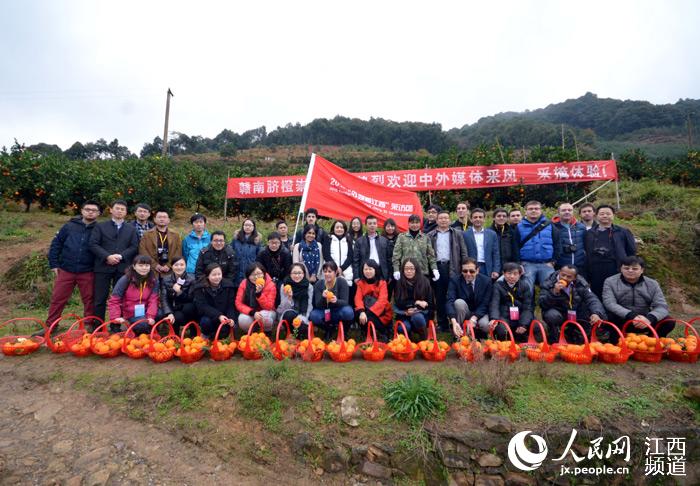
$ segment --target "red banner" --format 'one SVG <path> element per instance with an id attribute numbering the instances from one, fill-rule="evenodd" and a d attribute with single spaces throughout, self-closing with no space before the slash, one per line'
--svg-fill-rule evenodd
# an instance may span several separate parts
<path id="1" fill-rule="evenodd" d="M 512 186 L 596 181 L 617 179 L 617 168 L 614 160 L 572 162 L 512 164 L 485 166 L 477 166 L 356 173 L 352 175 L 385 187 L 415 191 L 466 189 Z M 302 196 L 306 176 L 286 176 L 235 178 L 228 179 L 227 198 L 261 198 Z"/>
<path id="2" fill-rule="evenodd" d="M 375 215 L 382 226 L 386 219 L 391 218 L 396 221 L 399 231 L 408 231 L 408 217 L 412 214 L 422 215 L 422 209 L 420 201 L 416 193 L 399 189 L 387 187 L 361 178 L 354 174 L 348 172 L 317 155 L 313 155 L 310 179 L 304 204 L 302 210 L 313 207 L 318 209 L 320 215 L 347 221 L 358 215 L 363 219 L 367 215 Z"/>

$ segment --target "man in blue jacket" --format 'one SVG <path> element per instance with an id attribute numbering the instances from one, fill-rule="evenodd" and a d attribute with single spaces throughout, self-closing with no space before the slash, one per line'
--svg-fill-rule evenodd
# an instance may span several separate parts
<path id="1" fill-rule="evenodd" d="M 472 210 L 471 219 L 472 226 L 464 232 L 464 238 L 467 248 L 467 254 L 476 259 L 480 269 L 481 274 L 494 279 L 498 278 L 501 270 L 500 249 L 500 245 L 498 236 L 492 229 L 484 227 L 486 214 L 484 210 L 480 208 L 476 208 Z"/>
<path id="2" fill-rule="evenodd" d="M 574 209 L 572 204 L 568 203 L 559 204 L 558 215 L 552 218 L 552 223 L 559 231 L 559 256 L 556 262 L 556 268 L 560 268 L 566 265 L 571 265 L 575 267 L 580 275 L 584 271 L 586 258 L 584 243 L 587 230 L 584 224 L 577 221 L 574 215 Z"/>
<path id="3" fill-rule="evenodd" d="M 554 264 L 558 260 L 560 247 L 559 238 L 559 230 L 543 215 L 541 203 L 537 201 L 529 201 L 525 207 L 525 218 L 518 224 L 520 255 L 521 263 L 525 271 L 524 277 L 530 282 L 534 293 L 534 284 L 542 285 L 554 270 Z"/>
<path id="4" fill-rule="evenodd" d="M 52 241 L 50 246 L 48 258 L 50 267 L 56 277 L 52 294 L 47 321 L 48 326 L 60 317 L 76 285 L 79 289 L 84 309 L 84 316 L 89 316 L 93 314 L 93 294 L 94 276 L 93 271 L 94 257 L 88 248 L 91 234 L 101 210 L 99 204 L 93 201 L 85 201 L 81 208 L 81 216 L 73 218 L 60 229 Z"/>
<path id="5" fill-rule="evenodd" d="M 196 213 L 191 216 L 190 221 L 193 228 L 191 232 L 183 239 L 182 246 L 182 254 L 186 262 L 186 272 L 194 275 L 197 265 L 197 261 L 202 250 L 211 244 L 211 237 L 209 233 L 206 229 L 207 220 L 206 216 L 200 213 Z"/>

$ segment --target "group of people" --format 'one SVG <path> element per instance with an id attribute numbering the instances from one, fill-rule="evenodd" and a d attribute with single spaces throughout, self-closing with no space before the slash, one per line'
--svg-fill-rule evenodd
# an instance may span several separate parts
<path id="1" fill-rule="evenodd" d="M 640 333 L 662 321 L 658 331 L 664 337 L 674 327 L 659 283 L 644 275 L 644 261 L 636 255 L 636 241 L 629 230 L 613 223 L 615 210 L 607 205 L 582 204 L 575 218 L 573 205 L 563 202 L 551 220 L 544 216 L 540 202 L 531 201 L 521 210 L 495 209 L 491 226 L 486 228 L 486 211 L 461 201 L 456 207 L 457 221 L 451 221 L 450 212 L 432 204 L 427 209 L 424 222 L 419 214 L 409 216 L 407 232 L 399 233 L 395 221 L 387 219 L 380 232 L 377 216 L 356 217 L 349 222 L 333 221 L 328 232 L 319 225 L 317 209 L 306 210 L 303 228 L 291 237 L 286 221 L 278 221 L 264 243 L 254 220 L 247 217 L 228 243 L 224 231 L 207 232 L 207 217 L 196 212 L 191 218 L 192 231 L 183 238 L 169 227 L 170 215 L 163 210 L 152 211 L 145 203 L 136 205 L 133 221 L 127 221 L 127 203 L 117 199 L 109 209 L 111 219 L 97 223 L 102 208 L 95 201 L 85 201 L 80 214 L 62 227 L 50 245 L 49 263 L 56 277 L 47 323 L 59 319 L 74 287 L 78 285 L 86 314 L 109 320 L 112 333 L 134 322 L 136 333 L 147 332 L 154 323 L 165 318 L 177 329 L 189 321 L 198 322 L 204 335 L 212 338 L 220 326 L 225 334 L 234 326 L 245 333 L 256 321 L 264 332 L 271 332 L 282 319 L 304 334 L 310 322 L 330 340 L 341 321 L 346 328 L 358 325 L 362 330 L 372 321 L 380 340 L 390 339 L 395 319 L 402 321 L 413 338 L 424 339 L 428 322 L 434 318 L 440 329 L 462 336 L 465 322 L 470 320 L 480 338 L 491 332 L 503 339 L 509 326 L 517 341 L 526 341 L 537 303 L 551 343 L 559 339 L 560 326 L 569 319 L 579 322 L 588 333 L 599 320 L 621 325 L 630 320 Z M 615 343 L 618 335 L 604 330 L 603 334 Z M 569 340 L 577 342 L 581 336 L 567 334 Z M 535 302 L 535 286 L 541 289 Z"/>

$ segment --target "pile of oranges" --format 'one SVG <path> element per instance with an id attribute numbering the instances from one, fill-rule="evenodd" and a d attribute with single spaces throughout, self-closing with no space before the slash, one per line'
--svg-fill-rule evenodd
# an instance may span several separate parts
<path id="1" fill-rule="evenodd" d="M 500 355 L 507 354 L 511 352 L 511 347 L 513 344 L 510 340 L 504 341 L 488 339 L 484 343 L 485 347 L 485 351 L 491 354 L 496 355 Z M 516 351 L 520 352 L 521 347 L 517 342 L 514 346 Z"/>
<path id="2" fill-rule="evenodd" d="M 149 346 L 151 345 L 151 340 L 148 334 L 142 333 L 136 338 L 131 339 L 125 338 L 127 339 L 126 348 L 126 354 L 130 357 L 136 359 L 142 358 L 147 354 Z"/>
<path id="3" fill-rule="evenodd" d="M 691 335 L 686 338 L 682 337 L 675 340 L 671 339 L 672 343 L 669 343 L 669 349 L 673 351 L 680 352 L 688 352 L 693 353 L 698 351 L 698 339 L 695 335 Z M 661 338 L 664 339 L 670 339 L 668 338 Z"/>
<path id="4" fill-rule="evenodd" d="M 2 353 L 9 356 L 16 355 L 24 355 L 36 351 L 40 347 L 41 343 L 25 337 L 18 337 L 4 342 L 2 346 Z"/>
<path id="5" fill-rule="evenodd" d="M 650 336 L 632 333 L 628 333 L 625 338 L 626 343 L 628 348 L 633 351 L 642 353 L 655 352 L 657 344 L 657 338 Z M 663 341 L 659 340 L 659 344 L 663 346 Z"/>
<path id="6" fill-rule="evenodd" d="M 70 350 L 75 356 L 82 357 L 89 355 L 91 352 L 91 334 L 86 333 L 75 343 L 71 345 Z"/>
<path id="7" fill-rule="evenodd" d="M 120 354 L 123 343 L 123 337 L 119 334 L 114 334 L 110 336 L 103 336 L 95 337 L 94 342 L 93 340 L 91 349 L 93 353 L 103 357 L 114 357 Z"/>
<path id="8" fill-rule="evenodd" d="M 599 353 L 612 354 L 616 355 L 621 353 L 622 349 L 620 346 L 613 345 L 612 343 L 602 343 L 597 341 L 590 344 L 591 352 L 597 354 Z"/>
<path id="9" fill-rule="evenodd" d="M 327 351 L 330 353 L 337 353 L 341 351 L 341 345 L 337 341 L 333 341 L 327 345 Z M 348 353 L 353 353 L 356 347 L 356 342 L 354 339 L 350 339 L 345 342 L 345 351 Z"/>
<path id="10" fill-rule="evenodd" d="M 187 354 L 187 355 L 197 353 L 203 351 L 204 348 L 209 345 L 209 341 L 200 336 L 196 336 L 193 338 L 187 338 L 183 339 L 181 345 L 180 350 Z"/>
<path id="11" fill-rule="evenodd" d="M 286 340 L 278 340 L 272 350 L 275 358 L 280 360 L 289 357 L 293 356 L 296 349 L 296 345 Z"/>
<path id="12" fill-rule="evenodd" d="M 322 339 L 316 337 L 311 340 L 311 350 L 315 353 L 323 352 L 326 348 L 326 346 Z M 299 353 L 303 355 L 306 351 L 309 346 L 309 340 L 305 339 L 299 344 L 298 349 Z"/>
<path id="13" fill-rule="evenodd" d="M 218 361 L 228 360 L 234 353 L 237 347 L 237 343 L 234 341 L 227 343 L 223 341 L 216 341 L 213 345 L 210 350 L 210 355 L 213 360 Z"/>
<path id="14" fill-rule="evenodd" d="M 256 333 L 252 333 L 249 335 L 245 335 L 241 337 L 238 347 L 243 350 L 247 348 L 258 351 L 270 348 L 271 341 L 264 332 L 260 332 Z"/>
<path id="15" fill-rule="evenodd" d="M 168 339 L 164 341 L 159 341 L 152 344 L 150 351 L 148 355 L 154 362 L 159 363 L 165 362 L 171 360 L 175 354 L 176 348 L 176 340 L 172 339 Z"/>
<path id="16" fill-rule="evenodd" d="M 423 340 L 418 343 L 418 348 L 423 352 L 433 352 L 434 348 L 435 341 L 431 339 L 427 340 Z M 444 352 L 450 349 L 449 345 L 444 341 L 438 341 L 438 350 Z"/>
<path id="17" fill-rule="evenodd" d="M 577 354 L 581 354 L 585 352 L 586 345 L 582 344 L 581 345 L 571 344 L 565 344 L 563 345 L 559 345 L 557 349 L 561 352 L 565 352 Z M 591 344 L 590 351 L 593 355 L 597 354 L 596 350 Z"/>
<path id="18" fill-rule="evenodd" d="M 477 341 L 478 340 L 472 341 L 468 336 L 464 335 L 456 342 L 452 344 L 453 349 L 457 352 L 460 357 L 469 360 L 473 360 L 475 356 L 475 353 L 482 353 L 482 347 L 481 342 Z"/>
<path id="19" fill-rule="evenodd" d="M 409 361 L 415 358 L 415 353 L 418 349 L 418 344 L 411 342 L 404 334 L 400 334 L 389 342 L 387 347 L 391 352 L 393 358 L 402 361 Z"/>

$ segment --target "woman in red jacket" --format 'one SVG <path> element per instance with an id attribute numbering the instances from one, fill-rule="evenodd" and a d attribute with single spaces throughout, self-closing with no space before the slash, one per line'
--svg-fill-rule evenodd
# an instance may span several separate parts
<path id="1" fill-rule="evenodd" d="M 254 320 L 260 321 L 263 325 L 265 331 L 271 331 L 276 318 L 275 303 L 277 290 L 274 282 L 267 273 L 263 265 L 258 262 L 253 262 L 247 269 L 237 292 L 235 305 L 239 313 L 238 324 L 242 332 L 247 332 Z"/>
<path id="2" fill-rule="evenodd" d="M 133 260 L 132 264 L 117 282 L 108 303 L 109 319 L 117 322 L 110 325 L 110 333 L 120 332 L 122 324 L 133 323 L 142 319 L 148 320 L 139 324 L 133 329 L 136 334 L 146 333 L 150 332 L 150 328 L 154 323 L 158 311 L 159 291 L 159 285 L 152 263 L 152 259 L 146 255 L 137 255 Z"/>
<path id="3" fill-rule="evenodd" d="M 380 264 L 371 259 L 363 265 L 362 272 L 362 276 L 358 282 L 354 301 L 356 318 L 359 324 L 364 327 L 370 320 L 374 325 L 378 334 L 377 338 L 383 342 L 387 342 L 391 328 L 391 324 L 393 316 L 393 311 L 388 299 L 388 294 L 387 283 L 382 277 Z"/>

